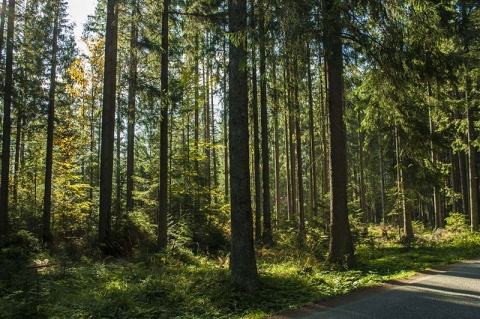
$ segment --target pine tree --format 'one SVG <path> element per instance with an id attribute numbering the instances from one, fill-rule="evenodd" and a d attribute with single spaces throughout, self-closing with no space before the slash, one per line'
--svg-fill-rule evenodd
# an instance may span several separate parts
<path id="1" fill-rule="evenodd" d="M 248 94 L 247 75 L 243 64 L 246 59 L 245 34 L 247 27 L 247 17 L 246 0 L 229 0 L 228 4 L 230 41 L 229 46 L 229 86 L 230 90 L 229 101 L 229 141 L 230 163 L 231 205 L 231 222 L 232 244 L 230 262 L 231 279 L 234 287 L 242 291 L 253 292 L 259 290 L 259 284 L 254 250 L 253 229 L 253 221 L 250 191 L 249 157 L 248 108 Z"/>
<path id="2" fill-rule="evenodd" d="M 113 179 L 113 160 L 114 138 L 115 119 L 117 58 L 118 10 L 118 0 L 108 0 L 107 9 L 106 37 L 105 42 L 104 86 L 103 97 L 102 124 L 102 141 L 101 152 L 100 175 L 100 203 L 99 226 L 98 230 L 99 238 L 99 243 L 108 245 L 111 239 L 111 211 Z M 108 252 L 108 248 L 104 246 L 105 252 Z"/>

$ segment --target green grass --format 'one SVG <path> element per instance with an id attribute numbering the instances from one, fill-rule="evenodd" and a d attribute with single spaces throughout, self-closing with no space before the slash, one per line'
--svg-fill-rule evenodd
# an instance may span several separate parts
<path id="1" fill-rule="evenodd" d="M 279 245 L 273 249 L 258 248 L 257 262 L 263 289 L 254 295 L 241 293 L 233 290 L 229 281 L 228 256 L 196 256 L 185 249 L 172 249 L 165 253 L 141 255 L 125 259 L 92 260 L 85 257 L 75 262 L 52 257 L 47 261 L 45 255 L 36 261 L 38 268 L 29 264 L 12 271 L 11 276 L 0 281 L 0 318 L 260 318 L 367 287 L 389 280 L 408 276 L 431 267 L 450 263 L 480 255 L 480 235 L 449 234 L 446 238 L 417 240 L 416 244 L 406 247 L 392 241 L 386 241 L 371 237 L 358 243 L 356 249 L 358 263 L 357 268 L 342 272 L 325 269 L 321 260 L 316 260 L 308 247 L 302 249 L 289 245 Z"/>

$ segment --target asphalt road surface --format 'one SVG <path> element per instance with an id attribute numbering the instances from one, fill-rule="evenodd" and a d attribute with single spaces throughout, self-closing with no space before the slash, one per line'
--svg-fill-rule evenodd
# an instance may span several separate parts
<path id="1" fill-rule="evenodd" d="M 368 318 L 385 319 L 480 319 L 480 259 L 459 263 L 435 270 L 429 270 L 404 280 L 391 282 L 380 287 L 356 292 L 325 302 L 319 303 L 306 308 L 275 316 L 276 319 L 364 319 Z"/>

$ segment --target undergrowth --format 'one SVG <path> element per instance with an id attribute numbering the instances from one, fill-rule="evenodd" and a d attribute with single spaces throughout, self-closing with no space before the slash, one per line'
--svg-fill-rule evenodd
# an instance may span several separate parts
<path id="1" fill-rule="evenodd" d="M 2 244 L 0 254 L 2 273 L 0 284 L 0 318 L 260 318 L 367 287 L 389 280 L 404 277 L 431 267 L 450 263 L 469 258 L 480 256 L 480 235 L 446 231 L 439 234 L 418 236 L 414 242 L 406 246 L 387 236 L 377 226 L 356 239 L 357 267 L 341 272 L 325 268 L 322 261 L 325 245 L 321 244 L 322 238 L 313 236 L 302 246 L 294 244 L 291 238 L 281 238 L 274 247 L 257 249 L 257 263 L 263 289 L 255 294 L 246 294 L 233 290 L 229 281 L 229 255 L 221 251 L 214 254 L 194 254 L 191 250 L 177 245 L 162 253 L 138 253 L 127 258 L 112 258 L 102 259 L 84 256 L 74 260 L 53 256 L 47 256 L 39 250 L 36 241 L 23 232 L 14 240 Z"/>

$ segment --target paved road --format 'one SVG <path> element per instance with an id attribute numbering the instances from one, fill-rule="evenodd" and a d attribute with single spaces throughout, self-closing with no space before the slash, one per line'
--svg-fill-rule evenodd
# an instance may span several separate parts
<path id="1" fill-rule="evenodd" d="M 277 319 L 367 319 L 452 319 L 480 319 L 480 260 L 473 260 L 448 266 L 437 270 L 430 270 L 405 280 L 390 283 L 380 287 L 357 292 L 303 309 L 275 317 Z"/>

